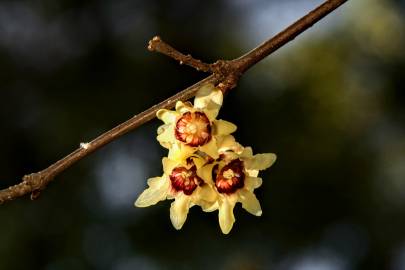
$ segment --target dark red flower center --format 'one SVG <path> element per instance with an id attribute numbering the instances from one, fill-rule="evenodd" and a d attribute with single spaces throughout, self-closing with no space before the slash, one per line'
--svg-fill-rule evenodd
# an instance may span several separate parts
<path id="1" fill-rule="evenodd" d="M 201 146 L 205 144 L 210 141 L 211 137 L 211 125 L 209 120 L 205 113 L 201 112 L 186 112 L 177 120 L 175 128 L 175 133 L 176 139 L 192 147 Z"/>
<path id="2" fill-rule="evenodd" d="M 170 177 L 171 183 L 173 188 L 177 191 L 183 191 L 183 193 L 187 195 L 191 195 L 196 188 L 203 183 L 203 180 L 199 177 L 198 176 L 196 172 L 196 167 L 195 165 L 188 169 L 185 167 L 177 167 L 173 169 L 169 177 Z"/>
<path id="3" fill-rule="evenodd" d="M 234 159 L 228 164 L 223 167 L 216 176 L 215 181 L 215 185 L 219 193 L 233 194 L 237 189 L 241 189 L 244 185 L 244 181 L 245 177 L 243 161 L 238 159 Z"/>

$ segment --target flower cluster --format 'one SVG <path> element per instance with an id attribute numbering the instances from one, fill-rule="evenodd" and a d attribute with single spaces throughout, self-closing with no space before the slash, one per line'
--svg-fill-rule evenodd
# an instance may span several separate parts
<path id="1" fill-rule="evenodd" d="M 258 177 L 259 171 L 266 169 L 272 165 L 276 159 L 275 155 L 271 153 L 254 155 L 251 148 L 240 145 L 231 134 L 236 131 L 236 126 L 228 121 L 216 119 L 223 101 L 223 93 L 211 84 L 207 84 L 198 91 L 193 104 L 186 102 L 177 102 L 175 110 L 158 110 L 157 117 L 165 123 L 158 128 L 158 134 L 157 139 L 162 146 L 168 149 L 168 157 L 164 157 L 162 161 L 164 174 L 160 177 L 150 178 L 147 183 L 149 187 L 139 196 L 135 203 L 136 207 L 146 207 L 157 203 L 162 200 L 173 199 L 170 210 L 170 218 L 173 225 L 176 229 L 181 229 L 186 219 L 190 207 L 197 205 L 207 212 L 218 210 L 220 228 L 224 234 L 229 233 L 235 221 L 233 210 L 236 203 L 240 202 L 243 208 L 253 215 L 260 216 L 262 212 L 260 204 L 253 191 L 262 185 L 262 179 Z"/>

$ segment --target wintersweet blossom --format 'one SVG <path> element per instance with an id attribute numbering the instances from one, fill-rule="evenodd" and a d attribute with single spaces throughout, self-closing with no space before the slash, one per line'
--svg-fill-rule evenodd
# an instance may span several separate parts
<path id="1" fill-rule="evenodd" d="M 255 189 L 261 186 L 262 180 L 258 175 L 259 171 L 266 169 L 272 165 L 276 159 L 276 155 L 270 153 L 253 155 L 252 149 L 239 144 L 231 134 L 236 130 L 236 126 L 230 122 L 216 119 L 223 102 L 222 92 L 211 84 L 207 84 L 199 89 L 193 103 L 177 101 L 175 110 L 159 110 L 156 116 L 165 123 L 159 127 L 157 139 L 161 145 L 169 150 L 168 156 L 162 159 L 164 174 L 159 177 L 150 178 L 147 183 L 149 187 L 141 193 L 135 203 L 136 207 L 147 207 L 167 199 L 174 199 L 170 208 L 170 218 L 173 225 L 176 229 L 181 229 L 186 220 L 189 209 L 196 204 L 206 212 L 219 210 L 219 224 L 223 233 L 228 234 L 232 228 L 235 221 L 233 210 L 237 202 L 241 203 L 243 208 L 253 215 L 260 216 L 262 212 L 260 204 L 254 193 Z"/>
<path id="2" fill-rule="evenodd" d="M 218 113 L 223 101 L 223 96 L 222 92 L 211 84 L 207 84 L 200 88 L 194 100 L 194 105 L 188 102 L 177 101 L 175 111 L 163 109 L 157 112 L 157 117 L 163 121 L 165 125 L 159 126 L 157 139 L 162 146 L 169 149 L 169 153 L 168 157 L 172 159 L 182 159 L 198 150 L 206 154 L 215 159 L 218 158 L 217 141 L 219 137 L 228 135 L 232 133 L 236 130 L 236 126 L 228 121 L 216 119 Z"/>
<path id="3" fill-rule="evenodd" d="M 207 179 L 207 183 L 214 183 L 215 189 L 217 193 L 217 200 L 209 205 L 205 205 L 203 211 L 210 211 L 219 210 L 219 222 L 221 230 L 224 234 L 228 234 L 232 228 L 235 221 L 233 210 L 237 202 L 241 203 L 243 208 L 253 215 L 261 216 L 262 212 L 260 204 L 253 191 L 262 185 L 262 180 L 258 175 L 259 171 L 269 168 L 276 161 L 276 155 L 271 153 L 259 154 L 253 155 L 252 147 L 247 147 L 241 150 L 240 145 L 235 142 L 232 143 L 233 139 L 228 137 L 228 141 L 224 141 L 220 146 L 223 150 L 216 162 L 208 165 L 212 170 L 211 179 Z M 230 151 L 232 147 L 240 150 L 238 152 Z"/>
<path id="4" fill-rule="evenodd" d="M 206 173 L 201 171 L 205 162 L 205 159 L 196 155 L 192 155 L 183 160 L 172 160 L 166 157 L 162 159 L 164 174 L 160 177 L 156 177 L 148 179 L 148 188 L 142 192 L 136 201 L 134 206 L 141 207 L 147 207 L 166 199 L 175 199 L 171 204 L 170 213 L 170 218 L 173 225 L 176 229 L 181 229 L 186 220 L 189 209 L 195 205 L 199 205 L 204 209 L 216 199 L 216 194 L 211 185 L 206 183 L 199 175 L 203 175 Z"/>

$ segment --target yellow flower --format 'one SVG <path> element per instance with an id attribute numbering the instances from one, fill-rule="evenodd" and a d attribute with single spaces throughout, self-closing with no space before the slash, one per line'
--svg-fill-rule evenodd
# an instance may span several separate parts
<path id="1" fill-rule="evenodd" d="M 148 179 L 148 188 L 144 190 L 135 202 L 135 206 L 140 207 L 147 207 L 166 199 L 174 199 L 174 202 L 171 203 L 170 214 L 171 221 L 174 227 L 179 230 L 183 225 L 186 219 L 190 206 L 199 205 L 204 209 L 216 199 L 216 194 L 211 185 L 207 184 L 200 176 L 202 168 L 206 160 L 196 155 L 191 155 L 182 161 L 176 160 L 172 160 L 166 157 L 162 159 L 164 172 L 163 176 Z"/>
<path id="2" fill-rule="evenodd" d="M 276 155 L 271 153 L 253 155 L 252 149 L 249 146 L 241 150 L 239 145 L 234 141 L 233 137 L 229 137 L 223 143 L 218 146 L 224 150 L 220 155 L 220 159 L 214 163 L 204 166 L 212 170 L 213 179 L 208 179 L 207 182 L 214 183 L 217 194 L 217 201 L 205 206 L 202 210 L 207 211 L 219 210 L 219 222 L 221 230 L 224 234 L 228 234 L 232 228 L 235 221 L 233 210 L 236 203 L 240 202 L 245 210 L 254 215 L 261 216 L 262 212 L 260 204 L 253 191 L 262 185 L 262 179 L 258 177 L 259 171 L 269 168 L 276 161 Z M 240 150 L 237 152 L 229 151 L 232 147 Z M 207 170 L 207 168 L 203 168 L 201 171 Z"/>
<path id="3" fill-rule="evenodd" d="M 260 204 L 254 193 L 254 189 L 261 187 L 262 179 L 258 177 L 259 171 L 269 168 L 276 160 L 276 155 L 270 153 L 253 155 L 252 149 L 239 144 L 231 134 L 236 130 L 236 126 L 229 122 L 216 119 L 223 101 L 223 93 L 209 83 L 199 89 L 194 100 L 194 104 L 178 101 L 174 111 L 162 109 L 157 112 L 157 117 L 165 123 L 158 128 L 157 139 L 161 145 L 169 150 L 168 156 L 162 159 L 164 174 L 160 177 L 150 178 L 147 183 L 149 187 L 141 193 L 135 203 L 136 207 L 146 207 L 167 199 L 173 199 L 170 210 L 170 218 L 173 225 L 176 229 L 181 229 L 186 220 L 189 209 L 196 204 L 207 212 L 219 210 L 219 224 L 223 233 L 228 234 L 232 228 L 235 221 L 233 210 L 236 203 L 240 202 L 243 208 L 253 215 L 260 216 L 262 212 Z"/>
<path id="4" fill-rule="evenodd" d="M 228 121 L 218 120 L 216 118 L 223 101 L 223 96 L 222 92 L 211 84 L 207 84 L 199 89 L 194 100 L 194 105 L 187 102 L 185 103 L 180 101 L 176 103 L 175 111 L 163 109 L 157 112 L 157 117 L 163 121 L 165 125 L 159 126 L 157 139 L 162 146 L 169 149 L 169 153 L 168 157 L 172 159 L 184 159 L 184 157 L 196 152 L 198 150 L 206 154 L 215 159 L 218 158 L 217 140 L 219 137 L 228 135 L 232 133 L 236 130 L 236 126 Z"/>

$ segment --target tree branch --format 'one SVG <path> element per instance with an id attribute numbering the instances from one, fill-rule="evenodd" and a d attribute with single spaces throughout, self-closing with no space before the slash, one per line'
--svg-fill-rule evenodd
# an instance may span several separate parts
<path id="1" fill-rule="evenodd" d="M 155 118 L 157 110 L 165 108 L 166 109 L 173 108 L 176 102 L 180 100 L 184 101 L 193 97 L 198 89 L 203 85 L 207 83 L 211 83 L 216 85 L 221 88 L 224 92 L 235 87 L 241 75 L 251 67 L 282 46 L 296 37 L 328 14 L 348 0 L 328 0 L 275 36 L 239 58 L 230 61 L 220 60 L 213 64 L 206 64 L 193 58 L 189 55 L 184 55 L 165 43 L 158 37 L 153 38 L 149 43 L 148 49 L 152 51 L 157 51 L 175 59 L 181 63 L 191 66 L 198 70 L 211 73 L 213 74 L 197 83 L 126 121 L 96 138 L 88 143 L 81 143 L 79 148 L 42 171 L 24 176 L 21 183 L 2 190 L 0 190 L 0 204 L 31 193 L 31 199 L 37 198 L 40 193 L 55 177 L 80 160 L 103 146 L 149 121 Z"/>

